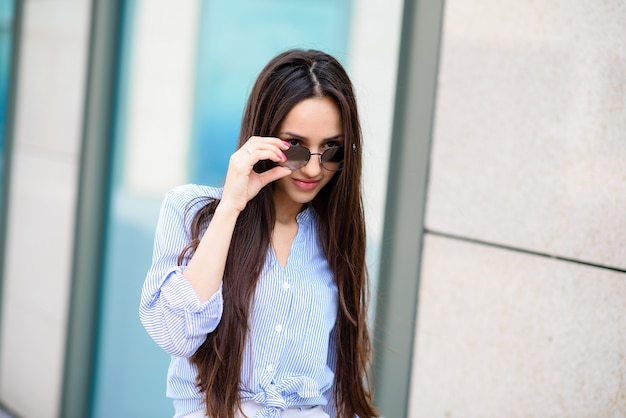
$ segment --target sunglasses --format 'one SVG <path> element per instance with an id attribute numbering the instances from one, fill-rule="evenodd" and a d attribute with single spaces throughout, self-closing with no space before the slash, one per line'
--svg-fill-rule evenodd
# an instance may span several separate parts
<path id="1" fill-rule="evenodd" d="M 330 171 L 339 171 L 343 169 L 344 151 L 344 147 L 335 147 L 326 149 L 323 153 L 311 153 L 309 149 L 303 146 L 297 145 L 293 145 L 288 149 L 283 151 L 288 160 L 280 162 L 278 164 L 293 171 L 301 168 L 307 165 L 312 155 L 316 155 L 320 157 L 320 163 L 323 168 Z"/>

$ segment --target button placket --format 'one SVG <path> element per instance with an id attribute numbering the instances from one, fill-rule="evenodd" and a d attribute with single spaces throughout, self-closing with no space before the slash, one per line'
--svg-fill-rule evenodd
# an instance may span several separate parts
<path id="1" fill-rule="evenodd" d="M 268 336 L 270 344 L 267 358 L 267 362 L 264 367 L 267 378 L 272 377 L 277 370 L 277 363 L 281 357 L 283 352 L 285 343 L 284 338 L 284 323 L 289 314 L 288 310 L 279 309 L 276 313 L 277 314 L 274 318 L 275 323 L 273 327 L 274 333 L 272 336 Z M 278 268 L 275 272 L 278 280 L 274 286 L 278 285 L 278 291 L 282 287 L 285 292 L 280 292 L 277 294 L 276 307 L 280 306 L 284 307 L 290 304 L 291 295 L 286 290 L 290 289 L 287 273 Z"/>

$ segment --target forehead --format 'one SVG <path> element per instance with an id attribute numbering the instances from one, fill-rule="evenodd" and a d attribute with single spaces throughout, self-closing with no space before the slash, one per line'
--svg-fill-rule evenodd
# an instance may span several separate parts
<path id="1" fill-rule="evenodd" d="M 343 133 L 343 127 L 339 108 L 333 100 L 327 97 L 312 97 L 304 100 L 295 105 L 288 113 L 280 125 L 279 132 L 283 133 L 287 132 L 298 136 L 302 138 L 313 140 L 320 140 L 335 137 Z"/>

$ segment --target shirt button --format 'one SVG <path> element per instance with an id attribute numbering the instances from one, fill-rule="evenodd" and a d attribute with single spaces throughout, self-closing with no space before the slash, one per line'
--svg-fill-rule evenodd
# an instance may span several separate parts
<path id="1" fill-rule="evenodd" d="M 277 332 L 281 332 L 282 330 L 282 326 L 280 325 L 276 325 L 275 327 L 275 331 Z"/>
<path id="2" fill-rule="evenodd" d="M 284 282 L 283 284 L 283 288 L 286 290 L 287 290 L 291 287 L 289 283 L 288 282 Z"/>
<path id="3" fill-rule="evenodd" d="M 273 371 L 273 366 L 274 365 L 270 364 L 266 366 L 266 371 L 270 372 Z"/>

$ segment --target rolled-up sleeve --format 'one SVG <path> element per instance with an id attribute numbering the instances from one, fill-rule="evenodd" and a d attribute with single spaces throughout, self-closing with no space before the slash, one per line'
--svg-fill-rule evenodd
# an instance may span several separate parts
<path id="1" fill-rule="evenodd" d="M 188 202 L 193 202 L 194 197 L 188 187 L 182 186 L 168 193 L 163 202 L 156 230 L 152 264 L 146 277 L 142 291 L 139 312 L 140 319 L 145 329 L 155 342 L 169 354 L 179 357 L 190 357 L 204 341 L 209 333 L 215 330 L 220 321 L 223 307 L 222 287 L 208 300 L 201 303 L 191 285 L 182 274 L 185 266 L 178 263 L 178 257 L 187 244 L 190 220 L 197 209 L 195 206 L 187 211 Z M 200 205 L 199 200 L 194 205 Z"/>

